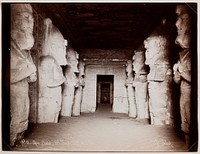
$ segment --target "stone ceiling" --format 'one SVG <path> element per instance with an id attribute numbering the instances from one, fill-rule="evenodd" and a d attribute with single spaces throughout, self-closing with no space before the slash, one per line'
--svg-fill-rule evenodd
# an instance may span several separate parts
<path id="1" fill-rule="evenodd" d="M 92 48 L 101 49 L 137 49 L 142 43 L 150 34 L 163 18 L 167 18 L 171 19 L 175 21 L 176 19 L 175 8 L 176 4 L 162 3 L 45 3 L 38 4 L 32 4 L 32 6 L 44 14 L 52 19 L 53 24 L 57 26 L 64 36 L 70 43 L 71 46 L 75 49 L 94 49 Z"/>

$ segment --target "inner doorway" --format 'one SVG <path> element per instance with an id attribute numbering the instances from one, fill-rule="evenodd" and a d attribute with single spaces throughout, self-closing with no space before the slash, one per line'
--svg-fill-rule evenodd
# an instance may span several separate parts
<path id="1" fill-rule="evenodd" d="M 100 88 L 101 86 L 100 95 L 100 103 L 106 104 L 110 104 L 111 99 L 110 96 L 110 83 L 101 83 Z"/>
<path id="2" fill-rule="evenodd" d="M 114 75 L 97 75 L 97 106 L 96 104 L 97 108 L 97 109 L 101 106 L 107 106 L 108 108 L 112 109 L 113 99 L 113 89 Z"/>

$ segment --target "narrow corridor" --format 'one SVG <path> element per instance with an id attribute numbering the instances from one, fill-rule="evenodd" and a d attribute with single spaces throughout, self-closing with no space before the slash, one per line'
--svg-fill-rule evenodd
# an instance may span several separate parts
<path id="1" fill-rule="evenodd" d="M 32 130 L 29 130 L 29 134 L 22 140 L 20 145 L 13 149 L 19 151 L 184 151 L 184 142 L 171 127 L 163 126 L 149 125 L 147 121 L 140 121 L 129 117 L 125 114 L 120 113 L 112 113 L 110 106 L 111 105 L 106 104 L 102 105 L 99 105 L 97 111 L 94 113 L 87 113 L 83 114 L 79 117 L 61 117 L 58 123 L 54 123 L 38 124 L 33 127 Z"/>

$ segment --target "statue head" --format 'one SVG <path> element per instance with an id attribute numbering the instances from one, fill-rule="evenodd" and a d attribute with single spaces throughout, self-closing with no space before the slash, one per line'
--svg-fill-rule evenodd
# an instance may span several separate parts
<path id="1" fill-rule="evenodd" d="M 133 57 L 133 70 L 135 73 L 136 74 L 147 74 L 147 72 L 145 64 L 145 53 L 144 49 L 143 51 L 141 50 L 137 50 L 139 51 L 135 51 Z"/>
<path id="2" fill-rule="evenodd" d="M 33 13 L 32 8 L 30 4 L 11 4 L 11 36 L 12 38 L 21 50 L 29 50 L 33 47 L 34 43 L 33 30 L 34 24 Z"/>
<path id="3" fill-rule="evenodd" d="M 79 74 L 79 75 L 83 77 L 85 74 L 85 62 L 81 59 L 80 59 L 78 64 Z"/>
<path id="4" fill-rule="evenodd" d="M 51 19 L 47 18 L 44 20 L 44 24 L 45 34 L 44 33 L 45 38 L 43 46 L 43 51 L 42 55 L 50 55 L 55 58 L 55 59 L 59 65 L 65 65 L 67 64 L 66 53 L 67 40 L 65 40 L 63 36 L 59 30 L 58 30 L 56 26 L 53 25 Z"/>
<path id="5" fill-rule="evenodd" d="M 146 40 L 144 40 L 144 46 L 146 49 L 145 56 L 146 60 L 145 63 L 146 65 L 155 64 L 169 64 L 169 54 L 170 40 L 169 29 L 171 25 L 170 24 L 166 19 L 162 19 L 160 25 L 159 24 Z"/>
<path id="6" fill-rule="evenodd" d="M 78 86 L 79 82 L 77 77 L 73 70 L 73 69 L 70 65 L 66 65 L 64 71 L 64 75 L 66 79 L 66 80 L 65 84 L 76 87 Z"/>
<path id="7" fill-rule="evenodd" d="M 74 73 L 79 73 L 78 67 L 78 63 L 79 55 L 74 49 L 69 46 L 68 46 L 66 51 L 67 55 L 66 54 L 67 58 L 68 65 L 70 65 Z"/>
<path id="8" fill-rule="evenodd" d="M 132 81 L 133 79 L 133 73 L 132 60 L 128 60 L 126 66 L 127 79 L 128 81 Z"/>
<path id="9" fill-rule="evenodd" d="M 191 39 L 191 25 L 190 12 L 190 8 L 186 5 L 178 5 L 176 9 L 176 13 L 178 16 L 176 23 L 176 24 L 178 35 L 175 41 L 175 43 L 182 47 L 183 49 L 188 48 L 190 47 Z"/>
<path id="10" fill-rule="evenodd" d="M 85 86 L 84 78 L 85 74 L 85 62 L 81 59 L 80 59 L 78 64 L 79 74 L 79 82 L 80 86 Z"/>

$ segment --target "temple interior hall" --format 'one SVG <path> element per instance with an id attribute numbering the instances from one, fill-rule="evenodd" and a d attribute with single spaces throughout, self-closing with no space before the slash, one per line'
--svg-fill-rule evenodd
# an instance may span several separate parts
<path id="1" fill-rule="evenodd" d="M 197 55 L 198 51 L 197 44 L 197 3 L 121 3 L 117 2 L 99 3 L 64 2 L 66 3 L 2 3 L 2 144 L 2 151 L 29 152 L 110 152 L 175 152 L 198 151 L 198 108 Z"/>

